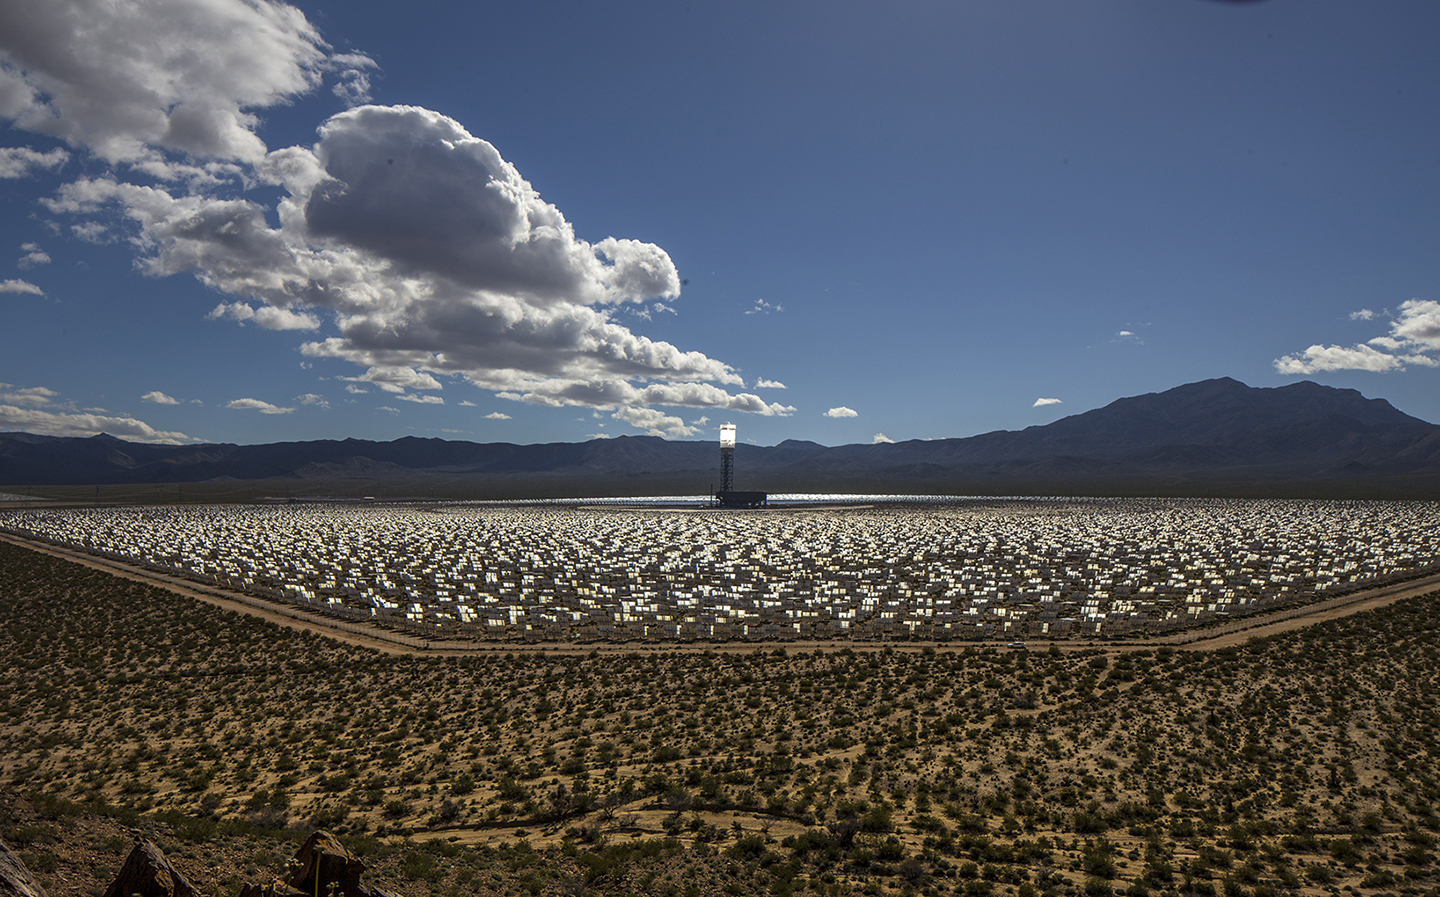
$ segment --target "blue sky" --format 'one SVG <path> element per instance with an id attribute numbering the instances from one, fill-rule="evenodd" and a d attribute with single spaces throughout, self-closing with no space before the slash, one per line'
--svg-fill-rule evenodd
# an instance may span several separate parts
<path id="1" fill-rule="evenodd" d="M 1432 2 L 1137 0 L 1130 2 L 430 3 L 211 1 L 0 0 L 0 203 L 0 429 L 152 440 L 250 442 L 406 435 L 530 443 L 643 433 L 710 440 L 730 420 L 746 442 L 810 439 L 829 444 L 959 436 L 1042 424 L 1128 396 L 1222 375 L 1263 387 L 1310 379 L 1380 397 L 1423 419 L 1440 422 L 1440 7 Z"/>

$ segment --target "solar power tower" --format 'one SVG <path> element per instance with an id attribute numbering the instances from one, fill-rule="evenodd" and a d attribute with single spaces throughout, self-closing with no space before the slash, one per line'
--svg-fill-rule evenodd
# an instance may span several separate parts
<path id="1" fill-rule="evenodd" d="M 768 495 L 764 492 L 735 491 L 734 486 L 734 455 L 737 437 L 735 425 L 727 423 L 721 426 L 720 432 L 721 458 L 721 489 L 715 496 L 721 508 L 746 508 L 765 507 L 768 502 Z"/>
<path id="2" fill-rule="evenodd" d="M 721 465 L 721 495 L 733 491 L 733 465 L 734 455 L 737 438 L 737 429 L 735 425 L 727 423 L 720 427 Z"/>

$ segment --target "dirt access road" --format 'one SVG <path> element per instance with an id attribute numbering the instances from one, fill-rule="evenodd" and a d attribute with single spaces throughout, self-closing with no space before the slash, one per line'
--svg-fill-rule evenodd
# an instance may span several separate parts
<path id="1" fill-rule="evenodd" d="M 560 654 L 675 652 L 747 653 L 784 647 L 787 651 L 826 650 L 878 651 L 887 647 L 897 650 L 956 650 L 978 646 L 996 647 L 1000 642 L 854 642 L 840 641 L 701 643 L 613 643 L 469 642 L 433 641 L 371 625 L 344 622 L 296 607 L 198 583 L 186 578 L 1 532 L 1 541 L 83 565 L 123 578 L 149 583 L 220 608 L 248 614 L 273 623 L 315 633 L 343 642 L 392 654 L 422 654 L 446 656 L 527 651 Z M 1190 630 L 1175 635 L 1135 642 L 1114 642 L 1079 640 L 1025 642 L 1029 649 L 1091 650 L 1097 648 L 1114 653 L 1168 646 L 1184 650 L 1213 651 L 1242 644 L 1250 639 L 1283 633 L 1385 606 L 1440 589 L 1440 574 L 1366 590 L 1307 607 L 1290 608 L 1251 617 L 1210 630 Z"/>

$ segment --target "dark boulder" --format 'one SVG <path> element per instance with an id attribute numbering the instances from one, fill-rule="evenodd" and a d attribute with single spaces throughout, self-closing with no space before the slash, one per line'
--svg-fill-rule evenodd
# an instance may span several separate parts
<path id="1" fill-rule="evenodd" d="M 334 895 L 338 897 L 390 897 L 388 892 L 361 883 L 361 876 L 367 867 L 326 831 L 317 831 L 307 839 L 295 856 L 292 866 L 297 870 L 288 882 L 290 888 L 307 895 Z"/>
<path id="2" fill-rule="evenodd" d="M 104 897 L 188 897 L 198 897 L 198 892 L 153 843 L 147 840 L 143 840 L 135 845 L 119 873 L 105 893 Z"/>

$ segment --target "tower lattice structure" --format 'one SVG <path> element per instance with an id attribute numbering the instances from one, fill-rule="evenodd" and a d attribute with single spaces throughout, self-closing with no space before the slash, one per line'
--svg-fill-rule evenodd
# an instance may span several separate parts
<path id="1" fill-rule="evenodd" d="M 733 491 L 733 474 L 734 446 L 721 446 L 721 493 L 727 493 Z"/>

